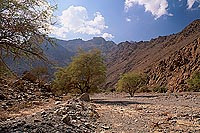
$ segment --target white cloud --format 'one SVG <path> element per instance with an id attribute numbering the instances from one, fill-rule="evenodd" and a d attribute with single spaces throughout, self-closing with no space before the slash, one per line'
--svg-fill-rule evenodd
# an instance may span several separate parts
<path id="1" fill-rule="evenodd" d="M 193 5 L 195 2 L 195 0 L 187 0 L 188 9 L 191 9 Z"/>
<path id="2" fill-rule="evenodd" d="M 85 7 L 79 6 L 70 6 L 69 8 L 63 11 L 61 16 L 58 17 L 58 22 L 59 26 L 53 26 L 52 29 L 53 34 L 63 38 L 66 38 L 67 33 L 71 32 L 74 33 L 84 34 L 91 35 L 102 35 L 102 31 L 108 28 L 105 23 L 105 19 L 104 18 L 100 12 L 96 12 L 93 19 L 89 19 L 87 10 Z"/>
<path id="3" fill-rule="evenodd" d="M 145 10 L 145 12 L 151 12 L 152 15 L 156 17 L 154 18 L 157 19 L 162 16 L 164 15 L 168 15 L 172 16 L 172 14 L 169 14 L 167 11 L 168 6 L 168 2 L 165 0 L 125 0 L 125 11 L 126 11 L 130 10 L 128 9 L 134 6 L 135 5 L 139 5 L 144 6 Z"/>
<path id="4" fill-rule="evenodd" d="M 191 9 L 195 2 L 199 3 L 199 6 L 197 7 L 200 7 L 200 0 L 187 0 L 187 3 L 188 9 Z"/>
<path id="5" fill-rule="evenodd" d="M 113 35 L 108 33 L 105 33 L 101 36 L 105 39 L 111 39 L 115 37 Z"/>
<path id="6" fill-rule="evenodd" d="M 50 29 L 52 33 L 53 34 L 58 36 L 59 37 L 63 38 L 67 38 L 67 35 L 64 33 L 67 33 L 67 29 L 66 29 L 63 27 L 61 27 L 51 26 Z"/>
<path id="7" fill-rule="evenodd" d="M 131 19 L 130 18 L 126 18 L 127 23 L 128 22 L 131 22 Z"/>

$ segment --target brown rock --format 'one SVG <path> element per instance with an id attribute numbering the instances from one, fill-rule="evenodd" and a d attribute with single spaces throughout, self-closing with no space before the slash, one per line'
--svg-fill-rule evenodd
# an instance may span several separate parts
<path id="1" fill-rule="evenodd" d="M 6 98 L 6 97 L 1 91 L 0 93 L 0 100 L 5 100 Z"/>
<path id="2" fill-rule="evenodd" d="M 36 76 L 35 76 L 31 73 L 27 71 L 23 73 L 22 79 L 25 80 L 33 82 L 36 82 L 37 78 Z"/>
<path id="3" fill-rule="evenodd" d="M 70 120 L 71 122 L 71 119 L 69 115 L 67 115 L 69 114 L 65 115 L 62 117 L 62 121 L 67 124 L 70 125 L 71 124 Z"/>
<path id="4" fill-rule="evenodd" d="M 80 99 L 82 101 L 89 102 L 90 100 L 89 94 L 87 93 L 85 93 L 81 95 L 78 99 Z"/>

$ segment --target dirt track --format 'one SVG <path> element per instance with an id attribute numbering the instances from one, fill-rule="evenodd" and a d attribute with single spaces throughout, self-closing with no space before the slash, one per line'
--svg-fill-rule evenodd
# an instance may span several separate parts
<path id="1" fill-rule="evenodd" d="M 92 96 L 93 101 L 97 107 L 97 111 L 100 115 L 99 124 L 98 128 L 96 132 L 109 133 L 129 133 L 142 132 L 140 133 L 147 132 L 166 132 L 175 133 L 173 132 L 184 133 L 195 132 L 200 133 L 200 93 L 180 93 L 178 94 L 137 94 L 132 98 L 125 94 L 96 94 Z"/>

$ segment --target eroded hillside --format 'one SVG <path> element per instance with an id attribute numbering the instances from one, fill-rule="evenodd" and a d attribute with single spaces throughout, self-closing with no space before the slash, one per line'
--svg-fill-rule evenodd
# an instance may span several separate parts
<path id="1" fill-rule="evenodd" d="M 165 86 L 172 91 L 176 90 L 182 90 L 184 85 L 186 81 L 191 75 L 195 71 L 199 70 L 200 68 L 199 56 L 200 52 L 199 48 L 200 46 L 200 20 L 195 20 L 182 31 L 176 34 L 156 38 L 149 41 L 134 42 L 134 43 L 127 42 L 121 43 L 110 52 L 109 55 L 107 64 L 108 70 L 107 77 L 106 88 L 114 88 L 118 79 L 121 74 L 131 71 L 144 72 L 148 74 L 150 78 L 149 84 L 153 87 L 156 86 Z"/>

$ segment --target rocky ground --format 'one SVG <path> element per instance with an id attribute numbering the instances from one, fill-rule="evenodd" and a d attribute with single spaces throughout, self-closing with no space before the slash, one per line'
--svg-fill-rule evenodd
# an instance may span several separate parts
<path id="1" fill-rule="evenodd" d="M 5 121 L 0 122 L 0 132 L 3 133 L 17 133 L 21 132 L 32 133 L 88 133 L 95 132 L 97 118 L 99 117 L 97 112 L 95 110 L 95 106 L 89 103 L 83 102 L 78 99 L 72 99 L 66 102 L 56 101 L 56 106 L 53 107 L 40 112 L 34 113 L 30 115 L 19 117 L 12 119 L 8 119 Z"/>
<path id="2" fill-rule="evenodd" d="M 0 82 L 0 133 L 52 133 L 86 133 L 95 132 L 97 119 L 100 118 L 98 114 L 95 110 L 96 108 L 94 104 L 85 101 L 89 100 L 87 96 L 85 97 L 77 97 L 71 98 L 68 96 L 56 96 L 48 90 L 48 87 L 44 85 L 40 86 L 37 82 L 33 82 L 21 79 L 15 79 L 7 80 L 1 79 Z"/>
<path id="3" fill-rule="evenodd" d="M 19 133 L 23 132 L 32 133 L 44 133 L 48 132 L 55 133 L 100 133 L 133 133 L 138 132 L 145 133 L 143 132 L 162 133 L 200 133 L 200 93 L 174 93 L 170 94 L 140 93 L 131 98 L 128 94 L 122 93 L 104 93 L 91 95 L 91 101 L 87 103 L 88 97 L 75 97 L 70 100 L 68 96 L 56 97 L 44 87 L 39 87 L 37 83 L 32 83 L 28 81 L 20 80 L 9 81 L 5 80 L 0 80 L 0 133 Z"/>
<path id="4" fill-rule="evenodd" d="M 97 111 L 100 116 L 99 121 L 99 125 L 96 132 L 107 133 L 138 133 L 138 132 L 142 133 L 146 132 L 161 133 L 200 133 L 200 93 L 178 93 L 176 94 L 136 94 L 136 96 L 132 98 L 125 94 L 100 94 L 92 96 L 93 100 L 97 107 Z"/>
<path id="5" fill-rule="evenodd" d="M 30 81 L 26 80 L 23 80 L 19 78 L 15 79 L 16 78 L 6 79 L 0 79 L 0 121 L 6 120 L 6 119 L 22 115 L 22 110 L 26 115 L 30 109 L 34 110 L 40 106 L 44 107 L 46 106 L 48 107 L 50 102 L 52 102 L 54 97 L 52 93 L 48 88 L 48 87 L 44 85 L 42 86 L 39 85 L 39 83 L 34 83 Z"/>

